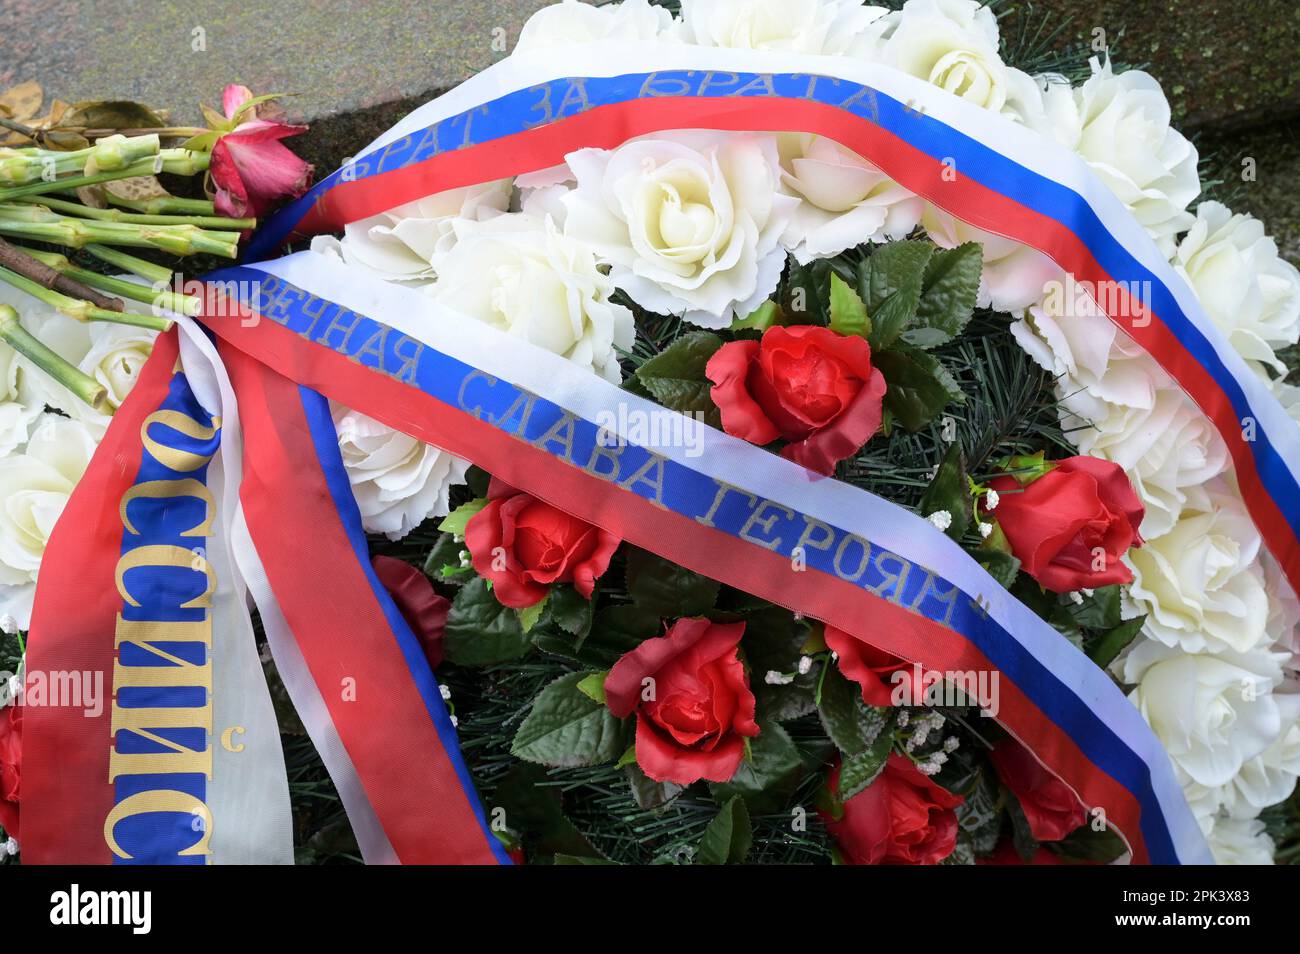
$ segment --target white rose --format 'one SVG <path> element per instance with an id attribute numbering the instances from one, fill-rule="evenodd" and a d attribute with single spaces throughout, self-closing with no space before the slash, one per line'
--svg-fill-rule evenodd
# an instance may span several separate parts
<path id="1" fill-rule="evenodd" d="M 785 185 L 802 198 L 781 241 L 803 265 L 816 258 L 830 257 L 864 242 L 902 239 L 917 226 L 925 202 L 889 178 L 875 166 L 851 150 L 823 136 L 801 133 L 781 135 L 778 139 Z"/>
<path id="2" fill-rule="evenodd" d="M 1170 108 L 1158 82 L 1146 73 L 1130 70 L 1115 76 L 1108 61 L 1104 64 L 1091 60 L 1093 74 L 1076 92 L 1081 126 L 1075 150 L 1142 224 L 1167 256 L 1173 251 L 1177 234 L 1190 226 L 1194 217 L 1185 210 L 1200 192 L 1197 149 L 1170 125 Z"/>
<path id="3" fill-rule="evenodd" d="M 614 282 L 601 270 L 592 246 L 560 233 L 549 220 L 544 222 L 523 214 L 509 214 L 479 226 L 458 228 L 458 243 L 443 260 L 442 278 L 427 290 L 429 295 L 443 305 L 563 356 L 615 383 L 621 381 L 618 350 L 631 350 L 634 338 L 634 320 L 631 310 L 610 300 L 616 290 Z"/>
<path id="4" fill-rule="evenodd" d="M 400 539 L 430 517 L 448 514 L 450 487 L 463 482 L 469 463 L 353 410 L 334 404 L 332 411 L 342 459 L 367 532 L 383 533 L 393 540 Z"/>
<path id="5" fill-rule="evenodd" d="M 454 245 L 454 223 L 460 220 L 482 221 L 505 212 L 509 205 L 512 192 L 512 180 L 504 179 L 487 183 L 444 191 L 394 208 L 384 213 L 346 225 L 343 239 L 322 235 L 313 240 L 311 250 L 339 258 L 348 264 L 368 269 L 386 280 L 419 283 L 431 281 L 436 273 L 436 260 Z"/>
<path id="6" fill-rule="evenodd" d="M 1216 863 L 1222 865 L 1272 865 L 1274 848 L 1272 840 L 1266 833 L 1264 823 L 1257 818 L 1246 819 L 1216 818 L 1207 833 L 1207 840 Z"/>
<path id="7" fill-rule="evenodd" d="M 39 418 L 25 451 L 0 458 L 0 575 L 0 615 L 14 616 L 21 630 L 28 628 L 36 578 L 49 537 L 76 484 L 84 472 L 96 448 L 96 440 L 84 424 L 57 415 L 45 414 Z"/>
<path id="8" fill-rule="evenodd" d="M 1283 801 L 1290 797 L 1300 773 L 1300 695 L 1292 693 L 1274 693 L 1282 718 L 1282 733 L 1261 754 L 1245 762 L 1235 777 L 1219 791 L 1222 808 L 1231 816 L 1237 818 L 1253 817 L 1265 808 Z"/>
<path id="9" fill-rule="evenodd" d="M 548 50 L 575 44 L 622 40 L 648 41 L 672 39 L 673 18 L 665 8 L 651 5 L 647 0 L 626 0 L 597 7 L 580 0 L 566 0 L 538 10 L 525 22 L 514 52 L 524 52 L 541 49 Z"/>
<path id="10" fill-rule="evenodd" d="M 1140 680 L 1130 696 L 1175 763 L 1197 784 L 1212 789 L 1229 783 L 1247 762 L 1269 749 L 1282 731 L 1281 713 L 1272 689 L 1282 679 L 1277 655 L 1258 651 L 1248 654 L 1227 653 L 1217 656 L 1181 653 L 1145 639 L 1124 661 L 1125 680 L 1134 672 L 1140 672 Z"/>
<path id="11" fill-rule="evenodd" d="M 887 11 L 882 7 L 862 5 L 861 0 L 683 0 L 680 35 L 688 43 L 704 46 L 819 54 L 861 54 L 868 50 L 878 32 L 870 29 Z"/>
<path id="12" fill-rule="evenodd" d="M 1236 496 L 1218 492 L 1211 494 L 1209 510 L 1185 509 L 1171 530 L 1133 550 L 1124 558 L 1135 574 L 1128 595 L 1142 612 L 1148 613 L 1144 633 L 1168 647 L 1177 647 L 1186 652 L 1248 652 L 1268 642 L 1269 603 L 1260 563 L 1261 539 L 1250 517 Z"/>
<path id="13" fill-rule="evenodd" d="M 1275 242 L 1264 233 L 1263 224 L 1249 215 L 1235 214 L 1218 202 L 1206 201 L 1197 206 L 1195 222 L 1179 244 L 1172 260 L 1176 270 L 1188 281 L 1209 317 L 1227 336 L 1234 349 L 1248 361 L 1268 366 L 1282 376 L 1288 369 L 1274 354 L 1274 348 L 1295 344 L 1300 336 L 1300 271 L 1278 256 Z"/>
<path id="14" fill-rule="evenodd" d="M 998 52 L 999 40 L 997 22 L 992 10 L 970 0 L 910 0 L 901 9 L 882 18 L 875 30 L 882 34 L 867 57 L 919 78 L 978 106 L 1036 126 L 1041 124 L 1043 112 L 1042 91 L 1028 75 L 1005 65 Z"/>
<path id="15" fill-rule="evenodd" d="M 678 132 L 629 142 L 614 150 L 583 149 L 566 157 L 578 185 L 562 198 L 567 210 L 566 233 L 590 244 L 610 266 L 613 282 L 649 311 L 665 314 L 684 313 L 685 320 L 709 328 L 725 328 L 735 315 L 746 316 L 775 290 L 785 263 L 785 252 L 778 242 L 800 200 L 778 192 L 781 172 L 775 137 L 763 133 Z"/>
<path id="16" fill-rule="evenodd" d="M 1057 382 L 1062 428 L 1068 438 L 1083 454 L 1113 461 L 1124 469 L 1146 509 L 1140 532 L 1149 541 L 1170 531 L 1185 508 L 1210 506 L 1203 485 L 1226 470 L 1229 464 L 1227 448 L 1215 427 L 1181 389 L 1173 385 L 1155 388 L 1148 407 L 1105 402 L 1095 398 L 1068 376 Z M 1155 381 L 1162 373 L 1151 359 L 1143 357 Z"/>
<path id="17" fill-rule="evenodd" d="M 0 341 L 0 458 L 9 454 L 26 442 L 31 424 L 41 412 L 42 404 L 34 400 L 25 379 L 33 372 L 25 367 L 17 354 L 7 345 Z"/>
<path id="18" fill-rule="evenodd" d="M 977 304 L 1000 312 L 1017 313 L 1042 299 L 1049 283 L 1063 281 L 1064 271 L 1044 254 L 1013 240 L 971 226 L 935 206 L 927 204 L 922 217 L 922 223 L 932 241 L 943 248 L 952 248 L 970 241 L 978 242 L 982 248 L 983 265 Z"/>
<path id="19" fill-rule="evenodd" d="M 1057 377 L 1068 376 L 1072 384 L 1062 389 L 1071 394 L 1080 386 L 1098 401 L 1148 409 L 1154 405 L 1157 388 L 1169 386 L 1172 382 L 1155 361 L 1105 314 L 1084 286 L 1068 279 L 1051 284 L 1043 300 L 1029 307 L 1024 316 L 1011 327 L 1012 335 L 1039 365 Z"/>

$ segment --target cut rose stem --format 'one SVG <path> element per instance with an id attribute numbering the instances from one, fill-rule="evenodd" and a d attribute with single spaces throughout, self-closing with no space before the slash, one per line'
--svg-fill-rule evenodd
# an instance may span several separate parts
<path id="1" fill-rule="evenodd" d="M 65 387 L 86 404 L 100 412 L 107 412 L 107 393 L 105 388 L 30 334 L 21 324 L 16 310 L 9 305 L 0 305 L 0 338 L 17 352 L 23 355 L 50 377 Z"/>
<path id="2" fill-rule="evenodd" d="M 33 196 L 16 200 L 21 203 L 39 206 L 53 211 L 95 220 L 119 223 L 154 225 L 193 225 L 201 228 L 234 231 L 250 230 L 256 227 L 257 220 L 250 218 L 232 218 L 217 216 L 156 214 L 124 212 L 119 209 L 97 209 L 74 202 L 43 196 Z M 5 214 L 1 208 L 0 214 Z"/>
<path id="3" fill-rule="evenodd" d="M 0 267 L 0 279 L 52 307 L 61 313 L 79 321 L 100 321 L 154 329 L 160 331 L 169 330 L 173 324 L 171 320 L 159 316 L 110 311 L 93 306 L 90 302 L 71 298 L 54 291 L 4 267 Z"/>
<path id="4" fill-rule="evenodd" d="M 124 311 L 124 304 L 120 299 L 104 295 L 71 275 L 66 274 L 0 238 L 0 265 L 37 282 L 46 288 L 60 292 L 71 297 L 83 299 L 102 309 L 120 312 Z"/>
<path id="5" fill-rule="evenodd" d="M 168 290 L 159 290 L 158 285 L 170 284 L 172 276 L 169 272 L 165 281 L 156 281 L 151 285 L 145 285 L 125 279 L 101 274 L 75 265 L 63 254 L 23 248 L 24 252 L 42 262 L 62 275 L 81 281 L 89 285 L 125 298 L 191 316 L 197 315 L 202 309 L 202 298 Z"/>
<path id="6" fill-rule="evenodd" d="M 117 249 L 95 244 L 85 246 L 84 251 L 94 257 L 145 279 L 152 284 L 169 284 L 173 277 L 171 270 Z"/>

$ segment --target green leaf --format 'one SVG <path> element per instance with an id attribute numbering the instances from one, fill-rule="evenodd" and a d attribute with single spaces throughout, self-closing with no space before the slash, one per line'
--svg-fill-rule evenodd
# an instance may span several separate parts
<path id="1" fill-rule="evenodd" d="M 773 326 L 784 325 L 788 324 L 788 317 L 779 304 L 771 300 L 767 300 L 744 318 L 733 319 L 729 329 L 734 330 L 752 329 L 764 331 Z"/>
<path id="2" fill-rule="evenodd" d="M 562 629 L 571 635 L 578 637 L 579 646 L 589 633 L 594 619 L 595 599 L 596 593 L 590 600 L 583 596 L 571 585 L 559 584 L 552 587 L 548 605 L 552 620 Z"/>
<path id="3" fill-rule="evenodd" d="M 470 519 L 480 512 L 489 502 L 483 498 L 477 498 L 459 506 L 443 519 L 437 528 L 442 531 L 463 538 L 465 534 L 465 528 Z"/>
<path id="4" fill-rule="evenodd" d="M 606 701 L 606 696 L 604 684 L 609 672 L 605 671 L 591 673 L 577 683 L 577 689 L 597 703 L 604 705 Z"/>
<path id="5" fill-rule="evenodd" d="M 752 840 L 752 831 L 749 813 L 743 800 L 738 796 L 733 796 L 722 808 L 706 829 L 699 844 L 694 863 L 706 865 L 742 864 L 750 849 Z"/>
<path id="6" fill-rule="evenodd" d="M 1140 632 L 1146 620 L 1146 613 L 1120 624 L 1107 632 L 1099 639 L 1089 652 L 1089 656 L 1098 666 L 1103 668 L 1109 665 Z"/>
<path id="7" fill-rule="evenodd" d="M 918 432 L 929 423 L 951 402 L 964 403 L 964 395 L 952 377 L 932 355 L 918 349 L 902 347 L 873 354 L 873 362 L 885 378 L 887 387 L 883 405 L 905 429 Z"/>
<path id="8" fill-rule="evenodd" d="M 1020 560 L 1013 555 L 1002 551 L 988 548 L 980 548 L 970 552 L 976 560 L 1002 587 L 1009 589 L 1015 581 L 1020 567 Z"/>
<path id="9" fill-rule="evenodd" d="M 687 787 L 670 782 L 658 782 L 648 777 L 635 762 L 634 754 L 630 762 L 623 767 L 634 799 L 640 808 L 647 810 L 663 807 L 679 796 Z"/>
<path id="10" fill-rule="evenodd" d="M 979 244 L 971 242 L 949 249 L 936 250 L 926 266 L 922 292 L 916 310 L 916 322 L 903 335 L 903 339 L 914 346 L 928 348 L 945 343 L 957 335 L 970 319 L 976 302 L 982 266 L 982 250 Z"/>
<path id="11" fill-rule="evenodd" d="M 893 732 L 881 731 L 864 751 L 843 757 L 838 780 L 838 796 L 843 801 L 853 798 L 872 784 L 884 769 L 890 755 L 893 743 Z"/>
<path id="12" fill-rule="evenodd" d="M 515 611 L 500 604 L 483 579 L 475 578 L 464 585 L 454 599 L 448 616 L 445 633 L 445 648 L 448 661 L 465 666 L 485 666 L 517 659 L 526 654 L 531 647 L 529 637 L 523 630 Z"/>
<path id="13" fill-rule="evenodd" d="M 456 573 L 473 573 L 472 569 L 460 567 L 460 555 L 465 549 L 463 543 L 456 542 L 452 534 L 441 533 L 424 561 L 423 570 L 426 575 L 434 579 L 443 580 L 447 579 L 449 575 L 443 571 L 449 567 Z"/>
<path id="14" fill-rule="evenodd" d="M 629 594 L 637 604 L 662 616 L 686 617 L 703 615 L 714 607 L 720 587 L 719 583 L 651 553 L 635 548 L 629 548 L 627 556 L 627 585 Z"/>
<path id="15" fill-rule="evenodd" d="M 827 735 L 841 752 L 848 756 L 864 753 L 882 736 L 891 736 L 887 729 L 892 723 L 894 712 L 892 708 L 867 706 L 862 700 L 859 687 L 832 666 L 823 677 L 818 713 Z"/>
<path id="16" fill-rule="evenodd" d="M 712 384 L 704 374 L 708 361 L 722 345 L 722 339 L 708 331 L 698 331 L 686 334 L 676 340 L 659 354 L 643 363 L 636 372 L 636 378 L 662 406 L 681 412 L 704 414 L 706 422 L 716 426 L 720 421 L 720 414 L 710 395 Z"/>
<path id="17" fill-rule="evenodd" d="M 797 667 L 800 656 L 805 655 L 801 647 L 806 635 L 806 628 L 795 621 L 789 610 L 768 604 L 741 612 L 747 626 L 740 646 L 752 675 L 751 688 L 756 698 L 760 715 L 781 722 L 798 718 L 816 710 L 813 696 L 819 667 L 815 666 L 805 675 L 796 675 L 793 682 L 783 685 L 768 685 L 762 677 L 769 671 L 790 672 Z"/>
<path id="18" fill-rule="evenodd" d="M 504 820 L 509 828 L 526 836 L 532 851 L 542 854 L 555 854 L 599 858 L 599 852 L 563 813 L 560 790 L 554 786 L 545 784 L 548 779 L 545 767 L 528 763 L 515 763 L 485 805 L 490 816 L 496 808 L 504 809 Z"/>
<path id="19" fill-rule="evenodd" d="M 1081 862 L 1110 863 L 1126 851 L 1123 841 L 1117 833 L 1108 828 L 1098 831 L 1094 830 L 1090 822 L 1071 833 L 1062 840 L 1052 843 L 1050 847 L 1060 856 L 1068 860 Z"/>
<path id="20" fill-rule="evenodd" d="M 927 241 L 900 241 L 879 246 L 858 267 L 858 291 L 871 318 L 871 331 L 868 339 L 874 352 L 885 349 L 892 345 L 915 318 L 923 289 L 927 265 L 934 251 L 934 246 Z"/>
<path id="21" fill-rule="evenodd" d="M 1075 606 L 1071 611 L 1076 621 L 1080 626 L 1091 629 L 1113 629 L 1123 622 L 1121 614 L 1121 586 L 1116 584 L 1095 589 L 1091 596 L 1085 596 L 1083 603 Z"/>
<path id="22" fill-rule="evenodd" d="M 557 767 L 577 767 L 615 761 L 628 745 L 628 725 L 610 713 L 607 707 L 591 699 L 579 689 L 579 684 L 591 674 L 579 672 L 565 675 L 548 685 L 536 698 L 528 715 L 518 729 L 511 746 L 511 754 L 524 760 Z"/>
<path id="23" fill-rule="evenodd" d="M 997 784 L 988 772 L 980 771 L 972 787 L 955 811 L 960 829 L 970 835 L 973 849 L 978 856 L 987 855 L 995 849 L 1000 839 L 1001 825 L 1001 807 L 998 801 L 999 793 Z"/>
<path id="24" fill-rule="evenodd" d="M 750 741 L 750 757 L 742 762 L 734 776 L 728 782 L 711 784 L 710 789 L 715 800 L 721 802 L 738 795 L 744 799 L 751 810 L 757 812 L 775 811 L 780 809 L 802 776 L 803 764 L 797 747 L 787 732 L 776 722 L 759 720 L 760 734 Z"/>
<path id="25" fill-rule="evenodd" d="M 781 302 L 786 312 L 793 317 L 795 323 L 824 325 L 828 324 L 829 279 L 831 268 L 828 260 L 819 259 L 802 266 L 791 258 L 786 282 Z"/>
<path id="26" fill-rule="evenodd" d="M 122 100 L 85 101 L 74 104 L 60 118 L 59 125 L 66 128 L 79 127 L 98 129 L 115 129 L 159 128 L 165 126 L 163 118 L 152 109 L 138 102 Z"/>
<path id="27" fill-rule="evenodd" d="M 869 336 L 872 325 L 864 303 L 856 292 L 836 274 L 832 272 L 830 278 L 830 329 L 844 335 L 854 335 L 865 338 Z"/>
<path id="28" fill-rule="evenodd" d="M 926 517 L 938 511 L 947 511 L 952 517 L 951 524 L 945 532 L 951 539 L 959 540 L 973 520 L 973 500 L 967 475 L 964 454 L 960 445 L 955 443 L 950 446 L 937 470 L 936 475 L 923 495 L 918 506 L 919 512 Z"/>
<path id="29" fill-rule="evenodd" d="M 523 632 L 528 633 L 542 616 L 549 598 L 549 592 L 544 598 L 533 605 L 516 610 L 517 615 Z"/>

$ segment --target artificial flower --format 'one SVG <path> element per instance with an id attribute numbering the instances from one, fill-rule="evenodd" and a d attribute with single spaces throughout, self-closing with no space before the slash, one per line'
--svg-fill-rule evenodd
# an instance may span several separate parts
<path id="1" fill-rule="evenodd" d="M 20 837 L 19 823 L 21 792 L 21 773 L 23 706 L 12 703 L 0 709 L 0 826 L 11 839 Z"/>
<path id="2" fill-rule="evenodd" d="M 1085 808 L 1071 789 L 1038 761 L 1030 750 L 1013 738 L 1008 737 L 998 741 L 989 754 L 999 777 L 1018 801 L 1034 838 L 1039 841 L 1059 841 L 1088 821 Z"/>
<path id="3" fill-rule="evenodd" d="M 38 419 L 25 451 L 0 458 L 0 547 L 0 615 L 12 616 L 20 629 L 28 629 L 36 581 L 44 552 L 54 527 L 78 481 L 87 467 L 96 447 L 95 438 L 83 423 L 51 414 L 44 414 Z"/>
<path id="4" fill-rule="evenodd" d="M 1221 203 L 1208 201 L 1197 206 L 1195 221 L 1176 249 L 1173 260 L 1176 271 L 1189 282 L 1206 313 L 1245 360 L 1284 377 L 1288 368 L 1275 356 L 1275 349 L 1295 344 L 1300 337 L 1300 270 L 1279 256 L 1275 242 L 1265 234 L 1262 223 L 1248 214 L 1234 214 Z"/>
<path id="5" fill-rule="evenodd" d="M 565 157 L 578 185 L 563 195 L 566 234 L 592 246 L 600 258 L 611 265 L 611 281 L 645 309 L 662 314 L 683 314 L 687 321 L 709 328 L 725 328 L 735 317 L 748 315 L 774 291 L 785 264 L 785 252 L 778 242 L 800 200 L 780 192 L 781 169 L 775 137 L 769 134 L 698 131 L 665 133 L 630 141 L 613 150 L 582 149 Z"/>
<path id="6" fill-rule="evenodd" d="M 1201 191 L 1197 170 L 1198 156 L 1194 145 L 1170 126 L 1170 108 L 1158 81 L 1137 69 L 1114 74 L 1109 61 L 1092 60 L 1092 76 L 1075 90 L 1080 128 L 1074 149 L 1145 228 L 1165 255 L 1173 252 L 1177 234 L 1191 226 L 1194 217 L 1185 210 Z"/>
<path id="7" fill-rule="evenodd" d="M 631 310 L 611 300 L 616 290 L 614 281 L 602 271 L 592 246 L 560 232 L 553 223 L 522 214 L 509 214 L 475 225 L 462 220 L 454 225 L 457 243 L 441 260 L 439 280 L 426 291 L 439 304 L 493 326 L 591 370 L 613 383 L 620 383 L 619 350 L 630 350 L 634 339 L 634 320 Z"/>
<path id="8" fill-rule="evenodd" d="M 371 271 L 385 280 L 423 284 L 436 278 L 435 263 L 455 245 L 454 223 L 459 220 L 482 221 L 504 213 L 510 205 L 512 186 L 508 178 L 487 183 L 443 191 L 397 207 L 386 212 L 345 225 L 342 239 L 331 236 L 319 236 L 312 240 L 312 251 L 337 257 L 346 263 Z"/>
<path id="9" fill-rule="evenodd" d="M 1039 845 L 1029 860 L 1023 859 L 1010 838 L 1004 838 L 990 854 L 976 860 L 976 864 L 981 865 L 1007 866 L 1034 865 L 1060 865 L 1064 863 L 1056 854 L 1044 846 Z"/>
<path id="10" fill-rule="evenodd" d="M 1172 529 L 1126 558 L 1134 573 L 1129 596 L 1138 611 L 1148 614 L 1144 630 L 1148 637 L 1186 652 L 1218 652 L 1225 649 L 1244 654 L 1266 643 L 1270 608 L 1260 558 L 1262 539 L 1244 506 L 1230 494 L 1218 492 L 1208 496 L 1206 509 L 1186 509 Z"/>
<path id="11" fill-rule="evenodd" d="M 540 9 L 529 18 L 522 29 L 515 48 L 515 54 L 539 50 L 554 51 L 558 48 L 578 44 L 617 41 L 635 41 L 648 42 L 673 40 L 673 16 L 663 7 L 652 5 L 646 0 L 632 0 L 595 6 L 582 0 L 563 0 Z"/>
<path id="12" fill-rule="evenodd" d="M 450 487 L 464 482 L 468 462 L 381 423 L 357 411 L 335 404 L 332 414 L 344 466 L 361 514 L 363 527 L 367 532 L 382 533 L 394 540 L 402 538 L 429 517 L 448 514 Z"/>
<path id="13" fill-rule="evenodd" d="M 781 51 L 797 53 L 861 55 L 867 52 L 879 31 L 871 28 L 887 11 L 884 7 L 865 5 L 859 0 L 683 0 L 681 7 L 682 20 L 680 34 L 686 42 L 702 46 Z"/>
<path id="14" fill-rule="evenodd" d="M 1266 832 L 1264 823 L 1257 818 L 1245 819 L 1220 818 L 1214 820 L 1207 835 L 1207 840 L 1216 863 L 1220 865 L 1273 865 L 1274 843 Z"/>
<path id="15" fill-rule="evenodd" d="M 889 706 L 894 704 L 895 689 L 905 681 L 910 683 L 910 691 L 906 698 L 918 702 L 925 697 L 924 687 L 917 678 L 918 671 L 913 664 L 873 646 L 827 623 L 824 629 L 824 637 L 827 647 L 837 654 L 839 669 L 844 676 L 859 684 L 863 701 L 871 706 Z"/>
<path id="16" fill-rule="evenodd" d="M 1022 487 L 1015 476 L 1000 476 L 988 484 L 1000 495 L 995 517 L 1023 569 L 1043 586 L 1058 593 L 1129 582 L 1133 574 L 1122 559 L 1130 548 L 1142 544 L 1138 529 L 1143 517 L 1143 507 L 1122 469 L 1111 462 L 1089 457 L 1073 457 L 1051 463 L 1051 469 Z"/>
<path id="17" fill-rule="evenodd" d="M 793 133 L 778 137 L 784 184 L 801 198 L 781 241 L 801 263 L 832 256 L 863 242 L 903 239 L 917 226 L 925 202 L 893 181 L 866 159 L 826 137 L 813 134 Z"/>
<path id="18" fill-rule="evenodd" d="M 959 827 L 954 809 L 965 801 L 962 797 L 949 792 L 920 772 L 910 759 L 894 751 L 877 778 L 863 791 L 843 802 L 839 816 L 823 815 L 827 830 L 835 840 L 841 856 L 848 864 L 865 865 L 890 864 L 923 865 L 937 864 L 953 852 Z M 838 788 L 839 765 L 830 774 L 829 785 L 832 792 Z"/>
<path id="19" fill-rule="evenodd" d="M 444 640 L 446 623 L 451 604 L 448 599 L 436 593 L 427 575 L 413 565 L 394 557 L 378 555 L 372 558 L 371 563 L 376 576 L 397 607 L 403 618 L 419 641 L 431 668 L 437 670 L 444 657 Z"/>
<path id="20" fill-rule="evenodd" d="M 781 455 L 819 473 L 831 474 L 836 463 L 854 454 L 873 436 L 881 424 L 883 398 L 886 388 L 883 376 L 872 364 L 870 347 L 864 338 L 840 334 L 819 326 L 770 327 L 759 341 L 745 340 L 729 342 L 716 351 L 706 366 L 713 402 L 719 407 L 725 432 L 756 444 L 767 444 L 779 439 L 787 441 Z"/>
<path id="21" fill-rule="evenodd" d="M 215 191 L 214 202 L 218 215 L 240 218 L 261 216 L 282 199 L 298 197 L 307 190 L 313 169 L 279 141 L 306 131 L 307 126 L 283 123 L 269 102 L 253 103 L 253 93 L 246 87 L 230 83 L 223 92 L 224 123 L 217 121 L 218 135 L 211 151 L 210 177 Z"/>
<path id="22" fill-rule="evenodd" d="M 652 779 L 686 785 L 702 780 L 725 782 L 732 778 L 744 758 L 745 740 L 760 734 L 755 718 L 755 700 L 737 650 L 746 625 L 742 622 L 721 624 L 704 619 L 679 619 L 662 636 L 648 639 L 619 659 L 611 669 L 604 685 L 609 710 L 620 719 L 637 714 L 635 751 L 638 765 Z"/>
<path id="23" fill-rule="evenodd" d="M 464 539 L 477 574 L 491 581 L 496 598 L 503 605 L 519 609 L 535 605 L 547 597 L 552 583 L 572 583 L 579 593 L 590 600 L 597 579 L 604 574 L 620 540 L 612 534 L 494 479 L 489 486 L 487 504 L 467 522 Z"/>

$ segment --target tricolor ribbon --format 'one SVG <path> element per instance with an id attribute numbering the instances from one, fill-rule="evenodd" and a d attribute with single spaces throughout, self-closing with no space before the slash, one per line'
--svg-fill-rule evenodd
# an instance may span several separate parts
<path id="1" fill-rule="evenodd" d="M 943 533 L 891 503 L 700 425 L 703 454 L 621 432 L 613 446 L 598 437 L 611 423 L 666 412 L 545 351 L 437 306 L 426 297 L 306 252 L 209 276 L 223 304 L 202 320 L 220 340 L 219 358 L 190 324 L 183 379 L 230 379 L 203 412 L 221 418 L 222 442 L 240 440 L 239 502 L 218 514 L 233 560 L 230 571 L 257 604 L 277 666 L 340 791 L 367 861 L 501 861 L 427 664 L 370 567 L 325 403 L 330 398 L 475 463 L 511 484 L 682 565 L 845 630 L 888 652 L 938 672 L 996 671 L 1000 677 L 999 721 L 1126 838 L 1134 862 L 1207 862 L 1209 853 L 1159 741 L 1109 677 L 996 582 Z M 1233 453 L 1243 492 L 1275 554 L 1296 581 L 1297 443 L 1291 421 L 1213 327 L 1139 226 L 1079 160 L 1019 127 L 891 70 L 846 59 L 687 48 L 606 45 L 584 53 L 582 77 L 537 56 L 512 57 L 416 112 L 268 225 L 254 247 L 267 252 L 291 235 L 333 229 L 433 192 L 547 168 L 578 147 L 611 147 L 642 133 L 689 127 L 817 132 L 856 150 L 904 185 L 967 222 L 1039 248 L 1077 278 L 1136 290 L 1123 326 L 1173 374 L 1219 426 Z M 123 500 L 135 483 L 141 423 L 161 408 L 175 356 L 164 338 L 97 457 L 56 532 L 39 591 L 28 665 L 113 664 L 113 570 L 121 554 Z M 169 839 L 135 838 L 152 860 L 185 860 L 238 839 L 238 821 L 211 810 L 188 842 L 182 800 L 138 800 L 123 814 L 123 792 L 103 781 L 133 736 L 83 732 L 56 719 L 27 719 L 27 759 L 51 761 L 24 792 L 24 848 L 30 860 L 101 860 L 132 831 L 159 828 Z M 76 594 L 66 582 L 76 546 L 95 551 Z M 65 763 L 94 796 L 87 807 L 56 777 Z M 161 630 L 141 637 L 150 663 L 168 650 Z M 151 728 L 164 752 L 200 744 Z M 1241 417 L 1253 418 L 1255 441 L 1243 440 Z"/>

